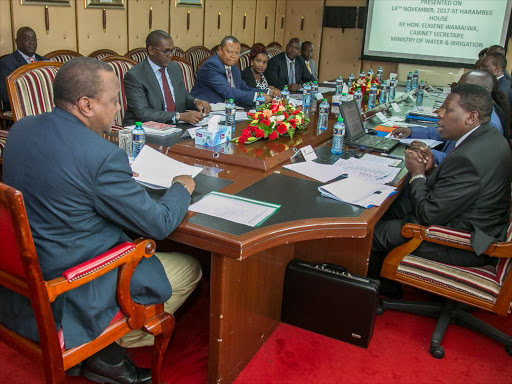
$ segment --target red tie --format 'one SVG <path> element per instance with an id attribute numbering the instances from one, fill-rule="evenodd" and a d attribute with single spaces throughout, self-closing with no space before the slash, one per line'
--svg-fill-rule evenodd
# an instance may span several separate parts
<path id="1" fill-rule="evenodd" d="M 163 66 L 160 70 L 160 71 L 162 75 L 162 83 L 164 94 L 166 106 L 166 110 L 170 112 L 175 112 L 176 110 L 174 101 L 170 89 L 165 72 L 165 68 Z"/>
<path id="2" fill-rule="evenodd" d="M 34 58 L 29 58 L 30 63 L 34 63 L 35 62 Z"/>

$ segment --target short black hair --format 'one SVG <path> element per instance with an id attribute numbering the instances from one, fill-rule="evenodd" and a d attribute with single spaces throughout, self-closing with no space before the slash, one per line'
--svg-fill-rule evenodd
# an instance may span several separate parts
<path id="1" fill-rule="evenodd" d="M 99 98 L 103 92 L 103 88 L 100 80 L 99 73 L 101 71 L 113 72 L 113 68 L 105 62 L 93 58 L 85 57 L 79 57 L 66 62 L 58 71 L 53 84 L 54 100 L 55 106 L 62 109 L 69 110 L 74 105 L 83 97 L 95 98 Z"/>
<path id="2" fill-rule="evenodd" d="M 240 42 L 236 37 L 232 36 L 227 36 L 223 38 L 219 46 L 223 48 L 227 43 L 231 43 L 240 44 Z"/>
<path id="3" fill-rule="evenodd" d="M 471 112 L 475 111 L 479 113 L 479 122 L 489 122 L 493 108 L 493 102 L 490 94 L 486 89 L 479 85 L 471 84 L 465 84 L 454 87 L 451 92 L 460 96 L 459 104 L 461 108 L 467 112 Z"/>
<path id="4" fill-rule="evenodd" d="M 488 54 L 489 53 L 499 53 L 504 55 L 505 53 L 505 48 L 499 45 L 493 45 L 489 47 L 487 49 Z"/>
<path id="5" fill-rule="evenodd" d="M 303 45 L 302 44 L 301 40 L 298 37 L 294 37 L 290 39 L 287 45 L 287 46 L 292 44 L 293 43 L 298 43 L 299 46 Z"/>
<path id="6" fill-rule="evenodd" d="M 172 39 L 172 37 L 166 32 L 162 30 L 156 30 L 151 32 L 147 35 L 146 42 L 146 49 L 150 48 L 148 47 L 150 46 L 154 47 L 158 45 L 161 40 L 168 39 Z"/>
<path id="7" fill-rule="evenodd" d="M 301 49 L 305 49 L 305 47 L 309 45 L 313 46 L 313 43 L 310 41 L 304 41 L 302 44 Z"/>
<path id="8" fill-rule="evenodd" d="M 27 26 L 23 26 L 18 29 L 16 35 L 16 40 L 17 40 L 21 39 L 23 34 L 27 31 L 32 31 L 35 35 L 35 31 L 32 28 Z"/>
<path id="9" fill-rule="evenodd" d="M 504 55 L 500 53 L 489 53 L 484 57 L 489 57 L 491 62 L 493 66 L 499 66 L 504 70 L 505 70 L 507 65 L 507 61 Z"/>

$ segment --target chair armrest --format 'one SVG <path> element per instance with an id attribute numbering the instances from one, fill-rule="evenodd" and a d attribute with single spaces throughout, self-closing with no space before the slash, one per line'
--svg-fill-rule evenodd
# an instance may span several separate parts
<path id="1" fill-rule="evenodd" d="M 90 260 L 68 269 L 63 274 L 63 276 L 46 282 L 47 289 L 50 302 L 54 301 L 58 295 L 83 285 L 121 266 L 131 263 L 137 265 L 142 257 L 151 257 L 155 250 L 155 244 L 153 240 L 145 239 L 139 239 L 132 243 L 123 243 L 104 253 Z"/>

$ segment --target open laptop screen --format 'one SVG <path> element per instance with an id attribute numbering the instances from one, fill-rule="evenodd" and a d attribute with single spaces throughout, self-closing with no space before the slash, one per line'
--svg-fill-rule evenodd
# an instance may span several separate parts
<path id="1" fill-rule="evenodd" d="M 354 100 L 341 105 L 340 106 L 340 112 L 344 120 L 346 128 L 348 139 L 352 141 L 365 134 L 364 127 L 360 115 L 356 100 Z"/>

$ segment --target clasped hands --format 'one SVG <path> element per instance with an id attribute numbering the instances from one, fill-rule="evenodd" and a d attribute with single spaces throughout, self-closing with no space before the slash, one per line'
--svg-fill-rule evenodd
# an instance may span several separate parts
<path id="1" fill-rule="evenodd" d="M 405 152 L 405 165 L 412 177 L 413 176 L 420 175 L 424 175 L 429 172 L 433 169 L 434 165 L 433 155 L 429 147 L 423 143 L 418 141 L 414 141 L 411 145 Z"/>

